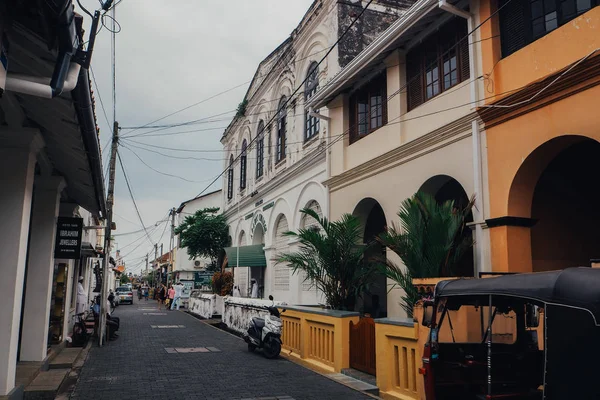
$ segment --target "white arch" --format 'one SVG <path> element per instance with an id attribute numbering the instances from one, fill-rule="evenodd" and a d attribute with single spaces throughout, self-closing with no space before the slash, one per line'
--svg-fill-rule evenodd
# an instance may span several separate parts
<path id="1" fill-rule="evenodd" d="M 294 221 L 291 217 L 291 209 L 288 202 L 283 198 L 278 198 L 275 203 L 268 222 L 267 235 L 265 239 L 265 243 L 269 238 L 268 246 L 272 245 L 274 241 L 275 237 L 275 233 L 276 225 L 280 216 L 280 215 L 284 215 L 288 222 L 288 226 L 292 227 L 291 221 Z"/>
<path id="2" fill-rule="evenodd" d="M 306 207 L 310 202 L 314 200 L 320 205 L 323 215 L 325 216 L 328 214 L 324 208 L 326 194 L 325 189 L 321 184 L 316 181 L 310 181 L 304 185 L 298 197 L 294 206 L 294 219 L 289 221 L 292 228 L 297 231 L 300 227 L 300 223 L 301 219 L 300 210 Z"/>

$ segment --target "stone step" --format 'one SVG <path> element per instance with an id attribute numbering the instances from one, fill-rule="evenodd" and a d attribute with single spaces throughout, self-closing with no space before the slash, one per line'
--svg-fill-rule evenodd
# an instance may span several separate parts
<path id="1" fill-rule="evenodd" d="M 364 372 L 352 368 L 348 368 L 346 369 L 342 369 L 341 373 L 343 374 L 362 381 L 370 384 L 374 386 L 376 386 L 377 385 L 376 380 L 376 376 L 368 374 Z"/>
<path id="2" fill-rule="evenodd" d="M 347 386 L 353 389 L 371 394 L 377 396 L 379 395 L 379 388 L 371 384 L 362 381 L 341 373 L 334 373 L 325 375 L 329 378 Z"/>
<path id="3" fill-rule="evenodd" d="M 51 361 L 49 365 L 50 369 L 58 369 L 71 368 L 73 364 L 81 352 L 82 348 L 78 347 L 74 347 L 72 348 L 65 348 Z"/>
<path id="4" fill-rule="evenodd" d="M 71 370 L 66 368 L 64 369 L 51 369 L 47 371 L 40 372 L 37 376 L 25 389 L 24 396 L 24 400 L 53 400 L 55 397 L 62 383 Z"/>

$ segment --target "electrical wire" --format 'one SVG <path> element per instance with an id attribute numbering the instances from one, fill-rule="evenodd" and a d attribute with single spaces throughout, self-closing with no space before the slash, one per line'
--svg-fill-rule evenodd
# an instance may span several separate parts
<path id="1" fill-rule="evenodd" d="M 101 96 L 99 87 L 96 80 L 94 72 L 92 67 L 90 65 L 90 69 L 92 77 L 96 90 L 101 106 L 108 128 L 110 129 L 111 125 L 109 121 L 105 107 Z M 109 142 L 104 146 L 104 150 L 106 148 L 111 141 L 109 139 Z"/>
<path id="2" fill-rule="evenodd" d="M 117 149 L 116 153 L 125 179 L 126 185 L 135 209 L 139 220 L 150 242 L 150 243 L 154 244 L 153 243 L 149 235 L 142 218 L 138 207 L 130 184 L 129 179 L 123 164 L 119 151 Z"/>
<path id="3" fill-rule="evenodd" d="M 153 171 L 159 174 L 166 176 L 175 178 L 191 183 L 204 183 L 208 181 L 209 180 L 198 181 L 190 180 L 177 175 L 175 175 L 163 172 L 156 169 L 145 162 L 134 150 L 123 144 L 120 144 L 120 146 L 125 148 L 131 152 L 147 167 Z"/>

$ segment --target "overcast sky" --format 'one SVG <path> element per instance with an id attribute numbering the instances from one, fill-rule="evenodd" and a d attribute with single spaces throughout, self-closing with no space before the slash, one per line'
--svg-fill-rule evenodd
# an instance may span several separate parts
<path id="1" fill-rule="evenodd" d="M 242 99 L 260 61 L 289 36 L 311 4 L 313 0 L 143 0 L 123 0 L 116 8 L 116 18 L 122 30 L 116 36 L 116 119 L 123 128 L 141 126 L 234 87 L 240 87 L 152 125 L 171 124 L 204 118 L 234 110 Z M 120 152 L 144 223 L 149 226 L 166 217 L 168 210 L 199 194 L 214 177 L 222 171 L 224 154 L 219 140 L 234 112 L 213 118 L 222 120 L 148 133 L 151 129 L 121 130 L 123 144 L 137 153 L 141 160 L 128 149 L 121 147 Z M 130 271 L 137 272 L 143 267 L 142 257 L 149 252 L 154 256 L 152 244 L 142 233 L 121 236 L 120 234 L 141 230 L 141 226 L 128 192 L 123 175 L 117 162 L 115 203 L 116 241 Z M 101 146 L 105 146 L 110 139 L 113 116 L 111 60 L 111 33 L 103 28 L 98 36 L 91 66 L 100 91 L 96 91 L 96 112 L 101 131 Z M 153 242 L 157 242 L 163 232 L 164 253 L 169 250 L 169 227 L 164 224 L 149 232 Z M 209 160 L 179 159 L 169 158 L 138 148 L 143 147 L 172 156 L 204 158 Z M 98 0 L 82 0 L 82 4 L 92 11 L 98 4 Z M 149 136 L 167 133 L 177 133 L 191 130 L 201 131 L 165 136 Z M 178 176 L 184 179 L 160 175 L 142 162 L 163 173 Z M 104 165 L 106 169 L 109 150 L 104 151 Z M 200 151 L 175 151 L 166 148 L 196 150 Z M 106 111 L 106 119 L 100 103 L 100 96 Z M 219 189 L 221 180 L 210 189 Z M 85 28 L 89 33 L 90 23 L 88 18 Z M 110 28 L 111 22 L 104 19 Z M 144 133 L 148 135 L 132 137 Z"/>

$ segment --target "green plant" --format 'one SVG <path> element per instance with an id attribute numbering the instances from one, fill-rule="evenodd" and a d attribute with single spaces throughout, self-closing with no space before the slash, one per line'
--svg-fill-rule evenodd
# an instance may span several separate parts
<path id="1" fill-rule="evenodd" d="M 195 258 L 208 257 L 215 264 L 223 248 L 227 246 L 229 229 L 226 218 L 223 214 L 217 214 L 220 208 L 205 208 L 195 212 L 193 215 L 187 216 L 183 222 L 175 230 L 175 234 L 179 235 L 181 243 L 181 247 L 187 248 L 190 260 Z"/>
<path id="2" fill-rule="evenodd" d="M 462 209 L 456 208 L 452 200 L 441 203 L 437 202 L 433 196 L 423 192 L 417 192 L 414 196 L 404 201 L 398 213 L 400 220 L 400 228 L 395 223 L 379 236 L 377 240 L 399 256 L 406 269 L 388 260 L 380 264 L 382 271 L 405 291 L 401 305 L 408 315 L 412 316 L 413 305 L 419 300 L 419 294 L 412 282 L 412 278 L 427 278 L 453 275 L 455 268 L 467 251 L 471 249 L 474 244 L 472 237 L 465 234 L 465 223 L 474 203 L 474 198 Z"/>
<path id="3" fill-rule="evenodd" d="M 213 293 L 223 296 L 230 294 L 233 288 L 233 280 L 234 282 L 233 275 L 229 272 L 214 272 L 212 279 L 212 285 Z"/>
<path id="4" fill-rule="evenodd" d="M 248 105 L 248 101 L 249 100 L 245 99 L 237 106 L 236 113 L 236 117 L 242 117 L 246 115 L 247 105 Z"/>
<path id="5" fill-rule="evenodd" d="M 353 310 L 358 297 L 370 284 L 377 269 L 377 265 L 364 258 L 371 245 L 362 245 L 362 226 L 359 219 L 349 214 L 344 214 L 339 221 L 329 221 L 310 209 L 304 209 L 300 211 L 318 221 L 321 229 L 301 229 L 297 232 L 286 232 L 285 235 L 297 238 L 299 243 L 299 250 L 292 253 L 278 255 L 278 262 L 288 263 L 294 274 L 300 270 L 305 272 L 307 281 L 311 281 L 324 295 L 329 306 L 334 309 Z"/>
<path id="6" fill-rule="evenodd" d="M 130 278 L 125 274 L 121 274 L 120 278 L 120 282 L 121 284 L 125 284 L 130 282 Z"/>

